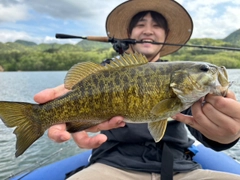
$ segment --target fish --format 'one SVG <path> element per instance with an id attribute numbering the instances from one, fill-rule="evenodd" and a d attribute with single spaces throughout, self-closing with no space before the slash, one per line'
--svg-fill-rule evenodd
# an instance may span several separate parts
<path id="1" fill-rule="evenodd" d="M 41 104 L 37 104 L 25 102 L 0 101 L 0 118 L 7 127 L 11 128 L 15 127 L 13 132 L 16 136 L 16 149 L 15 156 L 17 157 L 23 154 L 35 141 L 41 137 L 48 128 L 55 124 L 66 123 L 67 130 L 71 133 L 84 130 L 108 120 L 115 116 L 123 116 L 128 123 L 147 123 L 149 131 L 155 142 L 159 142 L 163 137 L 170 117 L 188 108 L 194 103 L 209 93 L 221 96 L 225 96 L 229 86 L 228 75 L 225 67 L 219 67 L 213 64 L 202 62 L 181 61 L 169 62 L 149 62 L 145 56 L 139 53 L 131 53 L 115 57 L 110 63 L 105 66 L 91 62 L 83 62 L 75 65 L 68 71 L 64 80 L 64 85 L 69 91 L 68 93 L 51 101 Z"/>

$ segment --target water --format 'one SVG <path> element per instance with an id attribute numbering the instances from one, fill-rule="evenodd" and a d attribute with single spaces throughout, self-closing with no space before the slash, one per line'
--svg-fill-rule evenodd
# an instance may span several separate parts
<path id="1" fill-rule="evenodd" d="M 16 139 L 14 134 L 12 134 L 13 130 L 14 129 L 6 128 L 4 124 L 0 120 L 0 179 L 4 179 L 23 170 L 36 167 L 46 163 L 50 163 L 80 152 L 83 151 L 76 146 L 72 140 L 68 142 L 59 144 L 52 141 L 48 139 L 46 133 L 21 156 L 15 159 L 15 145 Z M 63 83 L 66 72 L 61 71 L 57 72 L 6 72 L 0 73 L 0 100 L 12 101 L 33 102 L 33 96 L 37 93 L 44 89 L 54 87 Z"/>
<path id="2" fill-rule="evenodd" d="M 13 175 L 26 169 L 31 169 L 35 167 L 54 162 L 56 161 L 84 151 L 84 150 L 78 148 L 72 140 L 64 143 L 59 144 L 49 140 L 46 134 L 30 147 L 24 154 L 17 158 L 15 158 L 15 145 L 16 139 L 14 134 L 12 134 L 13 130 L 5 127 L 1 120 L 0 122 L 0 179 L 5 179 Z M 62 83 L 66 73 L 65 71 L 61 71 L 57 72 L 0 72 L 0 100 L 11 101 L 33 102 L 33 96 L 37 93 L 44 89 L 54 87 Z M 238 74 L 240 74 L 240 69 L 235 70 L 228 70 L 229 74 L 230 80 L 235 82 L 230 89 L 235 92 L 238 100 L 240 100 L 240 79 Z M 225 151 L 226 153 L 240 161 L 240 142 L 229 150 Z"/>

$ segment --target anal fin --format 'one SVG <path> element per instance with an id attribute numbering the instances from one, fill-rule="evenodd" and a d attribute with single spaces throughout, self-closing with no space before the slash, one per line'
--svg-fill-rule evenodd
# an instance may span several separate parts
<path id="1" fill-rule="evenodd" d="M 159 142 L 163 137 L 165 133 L 167 125 L 167 120 L 162 120 L 160 121 L 148 123 L 148 128 L 150 132 L 150 134 L 151 134 L 155 141 L 155 142 Z"/>

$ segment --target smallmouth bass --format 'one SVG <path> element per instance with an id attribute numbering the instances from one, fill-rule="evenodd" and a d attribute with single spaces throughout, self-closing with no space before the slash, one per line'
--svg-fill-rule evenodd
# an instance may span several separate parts
<path id="1" fill-rule="evenodd" d="M 17 157 L 24 153 L 27 148 L 43 135 L 46 130 L 52 125 L 62 123 L 66 123 L 68 131 L 72 133 L 86 129 L 101 123 L 115 116 L 124 116 L 126 122 L 135 123 L 148 123 L 148 128 L 155 142 L 159 142 L 164 135 L 167 125 L 167 119 L 173 115 L 182 111 L 188 108 L 195 102 L 209 93 L 224 96 L 229 86 L 228 76 L 225 68 L 216 66 L 205 62 L 190 62 L 186 61 L 180 62 L 148 62 L 145 56 L 136 53 L 134 54 L 125 54 L 119 58 L 115 58 L 111 63 L 104 66 L 90 62 L 79 63 L 71 68 L 67 73 L 64 84 L 66 88 L 70 90 L 68 93 L 52 101 L 42 104 L 34 104 L 22 102 L 12 102 L 0 101 L 0 117 L 7 127 L 16 127 L 14 131 L 17 137 L 15 157 Z"/>

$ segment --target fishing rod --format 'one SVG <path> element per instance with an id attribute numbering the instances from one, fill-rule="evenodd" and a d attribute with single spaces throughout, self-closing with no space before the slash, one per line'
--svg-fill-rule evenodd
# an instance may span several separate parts
<path id="1" fill-rule="evenodd" d="M 92 41 L 105 42 L 109 42 L 113 44 L 113 48 L 117 53 L 122 54 L 129 48 L 129 44 L 136 44 L 137 42 L 136 40 L 132 39 L 118 39 L 109 37 L 99 36 L 89 36 L 85 37 L 72 35 L 62 34 L 56 34 L 56 36 L 54 37 L 61 39 L 77 39 L 83 39 Z"/>
<path id="2" fill-rule="evenodd" d="M 236 51 L 240 51 L 240 48 L 230 47 L 222 47 L 212 46 L 198 45 L 180 44 L 169 43 L 161 42 L 156 42 L 142 41 L 138 41 L 134 39 L 117 39 L 112 37 L 96 36 L 87 36 L 85 37 L 72 35 L 64 34 L 56 34 L 56 38 L 63 39 L 73 39 L 71 38 L 83 39 L 92 41 L 105 42 L 109 42 L 113 44 L 115 50 L 118 52 L 120 47 L 123 49 L 120 51 L 124 51 L 128 49 L 129 45 L 129 44 L 144 43 L 150 43 L 158 45 L 163 45 L 187 47 L 202 48 L 210 49 L 223 50 Z M 115 49 L 116 48 L 118 49 Z"/>

